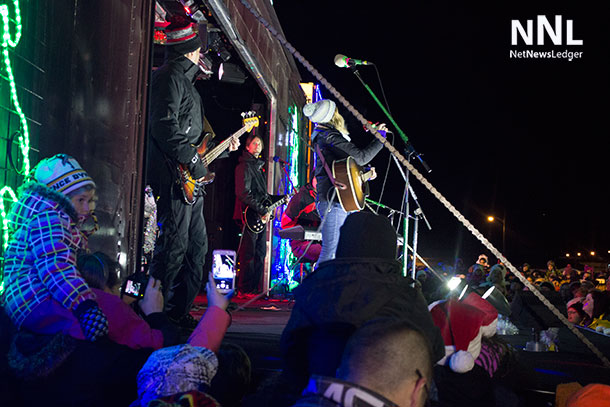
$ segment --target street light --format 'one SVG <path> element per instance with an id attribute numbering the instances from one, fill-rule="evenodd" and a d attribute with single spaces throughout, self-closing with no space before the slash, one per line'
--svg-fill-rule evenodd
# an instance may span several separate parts
<path id="1" fill-rule="evenodd" d="M 505 251 L 506 233 L 506 229 L 505 220 L 500 218 L 495 217 L 491 215 L 487 217 L 487 221 L 491 223 L 495 221 L 501 222 L 502 226 L 502 251 L 504 255 L 506 255 Z"/>

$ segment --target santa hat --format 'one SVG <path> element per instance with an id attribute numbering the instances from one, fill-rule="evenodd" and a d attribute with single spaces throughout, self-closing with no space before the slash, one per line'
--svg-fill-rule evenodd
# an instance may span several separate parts
<path id="1" fill-rule="evenodd" d="M 482 333 L 484 337 L 489 337 L 493 336 L 496 332 L 498 320 L 498 312 L 494 306 L 490 303 L 484 299 L 476 292 L 472 292 L 462 300 L 462 303 L 472 306 L 484 312 L 485 316 L 482 322 Z"/>
<path id="2" fill-rule="evenodd" d="M 445 357 L 436 363 L 443 365 L 447 365 L 454 371 L 458 373 L 464 373 L 469 371 L 474 367 L 474 363 L 481 351 L 482 325 L 485 318 L 485 313 L 478 309 L 455 299 L 437 302 L 430 305 L 430 311 L 434 324 L 440 329 L 445 345 Z"/>

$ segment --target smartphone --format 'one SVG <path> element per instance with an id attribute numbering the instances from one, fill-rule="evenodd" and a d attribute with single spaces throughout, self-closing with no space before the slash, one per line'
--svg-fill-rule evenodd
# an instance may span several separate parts
<path id="1" fill-rule="evenodd" d="M 145 290 L 148 283 L 148 276 L 144 273 L 134 273 L 128 277 L 125 281 L 123 285 L 122 290 L 123 294 L 135 298 L 140 299 L 144 297 Z"/>
<path id="2" fill-rule="evenodd" d="M 219 292 L 226 294 L 235 288 L 235 274 L 236 252 L 232 250 L 213 250 L 213 260 L 212 269 L 214 281 Z"/>

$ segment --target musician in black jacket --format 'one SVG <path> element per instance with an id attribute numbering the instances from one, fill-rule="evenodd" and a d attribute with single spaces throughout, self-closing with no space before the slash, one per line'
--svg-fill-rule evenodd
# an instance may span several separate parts
<path id="1" fill-rule="evenodd" d="M 333 161 L 343 159 L 351 156 L 358 165 L 363 166 L 369 163 L 384 146 L 379 142 L 376 138 L 364 148 L 360 149 L 352 143 L 344 120 L 333 101 L 324 99 L 317 102 L 307 104 L 303 109 L 304 113 L 316 126 L 312 134 L 312 139 L 318 158 L 315 174 L 317 181 L 317 205 L 320 216 L 324 219 L 322 223 L 322 248 L 317 264 L 334 259 L 339 235 L 339 230 L 348 214 L 340 204 L 336 196 L 330 175 Z M 385 132 L 386 128 L 382 123 L 379 127 L 379 132 Z M 373 167 L 371 179 L 375 179 L 376 175 Z"/>
<path id="2" fill-rule="evenodd" d="M 166 313 L 172 321 L 183 328 L 194 328 L 198 322 L 188 313 L 201 286 L 203 278 L 203 268 L 207 251 L 207 236 L 203 210 L 203 196 L 197 196 L 194 204 L 187 204 L 184 199 L 177 171 L 177 164 L 185 165 L 193 179 L 200 180 L 209 172 L 197 153 L 195 145 L 200 141 L 204 126 L 204 114 L 200 95 L 193 84 L 199 70 L 198 65 L 201 43 L 192 23 L 185 19 L 175 19 L 165 30 L 167 36 L 166 59 L 163 65 L 153 73 L 151 85 L 150 122 L 148 152 L 147 181 L 157 196 L 157 216 L 161 225 L 150 267 L 150 274 L 162 282 Z M 232 151 L 238 149 L 239 143 L 235 138 L 228 149 Z"/>
<path id="3" fill-rule="evenodd" d="M 242 230 L 242 234 L 237 254 L 238 272 L 238 279 L 237 283 L 238 295 L 244 297 L 260 292 L 260 285 L 266 251 L 266 234 L 264 229 L 258 233 L 250 229 L 243 221 L 243 216 L 246 209 L 256 219 L 260 218 L 266 227 L 271 215 L 267 212 L 267 206 L 283 197 L 268 194 L 266 178 L 263 171 L 264 161 L 260 156 L 263 149 L 263 141 L 261 137 L 253 133 L 246 140 L 244 150 L 235 170 L 235 192 L 236 198 L 234 210 L 234 218 Z"/>

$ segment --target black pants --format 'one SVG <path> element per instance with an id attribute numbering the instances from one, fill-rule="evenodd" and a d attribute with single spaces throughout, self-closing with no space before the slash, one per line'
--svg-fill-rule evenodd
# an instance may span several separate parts
<path id="1" fill-rule="evenodd" d="M 206 226 L 203 211 L 203 197 L 199 197 L 192 205 L 185 204 L 179 187 L 175 184 L 167 188 L 166 194 L 161 193 L 158 202 L 157 213 L 160 224 L 160 233 L 157 239 L 153 256 L 150 266 L 150 274 L 162 282 L 166 313 L 172 318 L 178 319 L 189 312 L 194 301 L 201 288 L 203 277 L 203 268 L 208 247 Z"/>
<path id="2" fill-rule="evenodd" d="M 243 230 L 241 241 L 238 251 L 238 291 L 242 293 L 259 293 L 261 290 L 260 285 L 264 267 L 264 260 L 266 252 L 266 230 L 259 233 L 254 233 L 247 228 L 242 226 Z"/>

